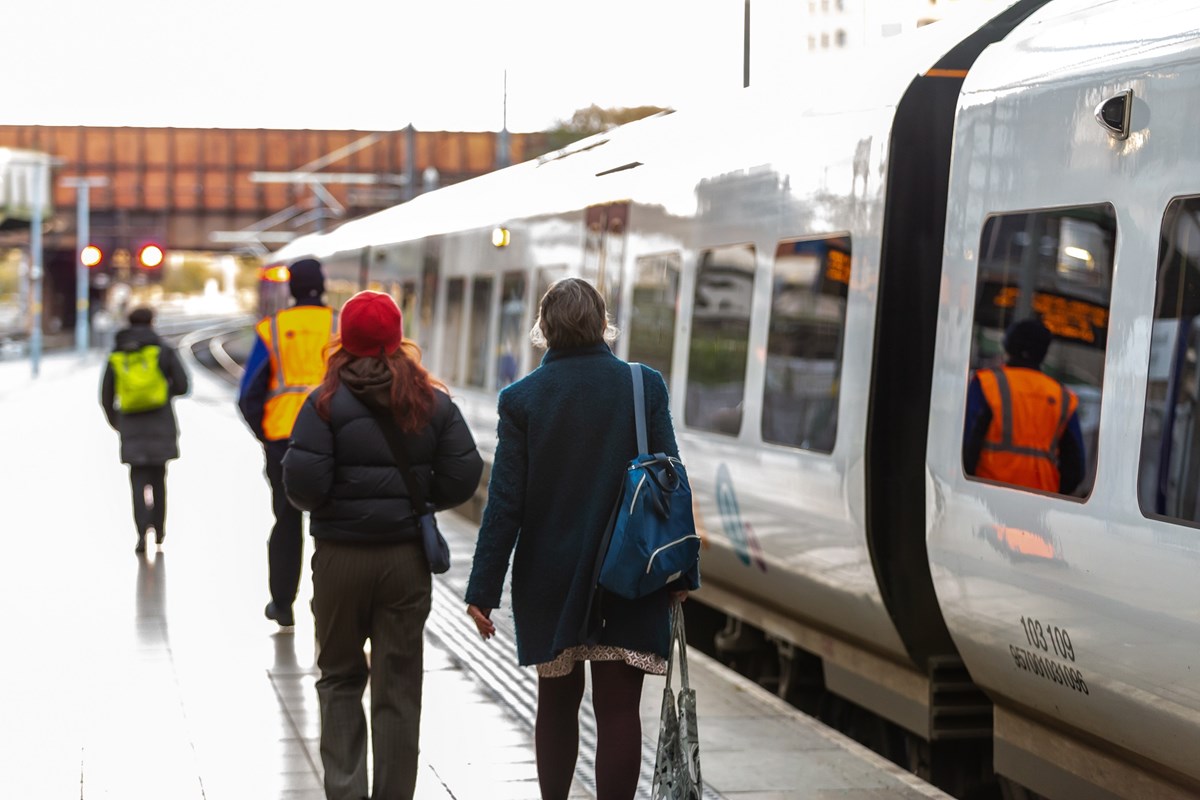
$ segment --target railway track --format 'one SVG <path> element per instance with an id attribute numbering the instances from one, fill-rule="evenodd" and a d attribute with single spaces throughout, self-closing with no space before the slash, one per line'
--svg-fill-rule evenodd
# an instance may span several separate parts
<path id="1" fill-rule="evenodd" d="M 185 352 L 198 364 L 232 385 L 237 385 L 241 378 L 245 359 L 253 342 L 252 319 L 248 317 L 225 320 L 193 330 L 181 336 L 178 341 L 179 350 Z"/>

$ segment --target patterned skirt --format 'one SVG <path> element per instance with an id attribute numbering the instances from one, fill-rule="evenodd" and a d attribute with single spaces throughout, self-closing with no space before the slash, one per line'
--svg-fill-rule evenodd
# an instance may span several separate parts
<path id="1" fill-rule="evenodd" d="M 648 674 L 665 676 L 667 669 L 666 659 L 656 654 L 642 652 L 614 646 L 588 645 L 577 645 L 560 652 L 554 660 L 536 665 L 538 676 L 542 678 L 564 677 L 571 673 L 576 663 L 583 661 L 622 661 Z"/>

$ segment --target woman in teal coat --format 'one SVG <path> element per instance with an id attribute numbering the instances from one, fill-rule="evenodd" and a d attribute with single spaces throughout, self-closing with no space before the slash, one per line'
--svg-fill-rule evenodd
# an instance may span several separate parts
<path id="1" fill-rule="evenodd" d="M 604 600 L 604 625 L 598 644 L 584 644 L 581 634 L 590 596 L 594 559 L 627 462 L 637 454 L 631 377 L 628 365 L 613 355 L 605 341 L 612 336 L 603 297 L 585 280 L 570 278 L 556 282 L 542 299 L 532 339 L 549 349 L 538 369 L 500 392 L 498 440 L 466 601 L 480 634 L 488 639 L 494 631 L 489 613 L 500 604 L 504 578 L 512 557 L 512 603 L 520 664 L 537 666 L 539 682 L 535 743 L 539 782 L 544 800 L 568 797 L 578 752 L 578 710 L 584 688 L 583 661 L 590 661 L 597 722 L 596 782 L 599 800 L 628 800 L 636 791 L 641 762 L 640 699 L 644 674 L 664 674 L 669 647 L 671 591 L 666 590 L 632 601 L 609 595 Z M 665 383 L 660 373 L 643 366 L 649 450 L 678 457 Z"/>

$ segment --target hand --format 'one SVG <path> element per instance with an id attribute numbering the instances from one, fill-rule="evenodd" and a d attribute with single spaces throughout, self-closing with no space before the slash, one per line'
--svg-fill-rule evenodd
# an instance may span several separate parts
<path id="1" fill-rule="evenodd" d="M 687 590 L 671 591 L 671 598 L 673 602 L 682 603 L 687 600 L 689 593 Z"/>
<path id="2" fill-rule="evenodd" d="M 490 617 L 491 609 L 487 609 L 472 605 L 468 605 L 467 612 L 475 624 L 479 633 L 484 640 L 491 638 L 495 633 L 495 625 L 491 622 Z"/>

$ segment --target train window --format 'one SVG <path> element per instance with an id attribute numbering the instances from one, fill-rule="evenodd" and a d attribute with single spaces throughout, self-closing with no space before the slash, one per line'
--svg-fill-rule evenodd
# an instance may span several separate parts
<path id="1" fill-rule="evenodd" d="M 639 257 L 636 262 L 631 313 L 628 335 L 628 360 L 643 363 L 661 372 L 669 386 L 681 268 L 680 253 L 666 253 Z"/>
<path id="2" fill-rule="evenodd" d="M 846 236 L 832 238 L 782 241 L 777 247 L 772 277 L 772 295 L 763 400 L 762 441 L 829 453 L 834 447 L 837 424 L 838 398 L 850 271 L 850 239 Z"/>
<path id="3" fill-rule="evenodd" d="M 440 363 L 444 379 L 448 382 L 455 383 L 459 378 L 459 368 L 460 336 L 463 325 L 465 282 L 464 278 L 454 278 L 447 281 L 446 303 L 442 329 Z"/>
<path id="4" fill-rule="evenodd" d="M 486 385 L 487 377 L 488 357 L 491 351 L 488 342 L 490 331 L 494 280 L 490 275 L 474 278 L 471 305 L 471 314 L 469 323 L 466 384 L 483 389 Z"/>
<path id="5" fill-rule="evenodd" d="M 697 270 L 692 317 L 685 405 L 685 423 L 694 428 L 735 436 L 740 433 L 742 418 L 755 266 L 755 251 L 752 245 L 737 245 L 706 250 L 701 253 Z"/>
<path id="6" fill-rule="evenodd" d="M 436 242 L 427 242 L 427 249 L 423 255 L 421 281 L 419 323 L 417 327 L 417 342 L 424 351 L 430 349 L 433 344 L 433 325 L 437 300 L 440 265 L 440 254 Z"/>
<path id="7" fill-rule="evenodd" d="M 525 323 L 526 293 L 526 276 L 524 272 L 510 272 L 503 275 L 500 311 L 499 332 L 499 340 L 497 346 L 497 388 L 503 388 L 516 380 L 519 375 L 519 362 L 522 342 L 526 340 L 527 329 Z"/>
<path id="8" fill-rule="evenodd" d="M 971 357 L 973 373 L 968 392 L 963 451 L 964 471 L 969 475 L 1015 486 L 1086 497 L 1094 481 L 1116 231 L 1115 213 L 1109 204 L 1091 206 L 992 216 L 988 219 L 981 238 Z M 1022 323 L 1005 347 L 1006 332 L 1015 323 Z M 1037 413 L 1038 406 L 1052 408 L 1053 414 Z"/>
<path id="9" fill-rule="evenodd" d="M 1164 517 L 1195 525 L 1200 524 L 1200 313 L 1200 197 L 1173 200 L 1166 212 L 1161 231 L 1155 308 L 1152 331 L 1138 486 L 1139 502 L 1144 515 Z"/>

